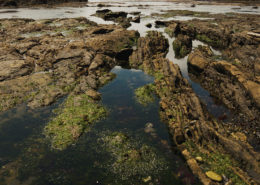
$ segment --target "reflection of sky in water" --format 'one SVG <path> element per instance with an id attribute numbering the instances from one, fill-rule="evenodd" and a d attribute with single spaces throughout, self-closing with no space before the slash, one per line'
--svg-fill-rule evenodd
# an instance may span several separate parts
<path id="1" fill-rule="evenodd" d="M 25 142 L 26 138 L 30 137 L 33 132 L 41 135 L 43 125 L 47 122 L 52 112 L 52 109 L 56 107 L 64 99 L 60 99 L 57 103 L 51 106 L 33 110 L 28 108 L 23 104 L 13 109 L 0 113 L 0 152 L 0 167 L 14 158 L 18 156 L 24 147 L 23 142 Z"/>
<path id="2" fill-rule="evenodd" d="M 161 2 L 129 1 L 117 0 L 117 2 L 110 2 L 108 3 L 104 1 L 90 0 L 86 7 L 75 8 L 71 7 L 51 8 L 38 8 L 40 9 L 32 8 L 34 9 L 26 8 L 19 8 L 17 12 L 5 13 L 1 13 L 8 9 L 4 9 L 0 10 L 0 18 L 11 18 L 15 17 L 24 18 L 43 19 L 54 18 L 69 18 L 82 16 L 90 19 L 99 23 L 106 23 L 102 19 L 98 18 L 90 17 L 90 15 L 94 14 L 98 8 L 96 5 L 100 3 L 106 4 L 112 7 L 106 7 L 114 11 L 124 11 L 128 12 L 139 11 L 144 15 L 149 15 L 152 13 L 160 13 L 161 11 L 174 10 L 188 10 L 201 12 L 220 13 L 236 12 L 237 13 L 245 13 L 260 14 L 260 9 L 252 9 L 252 6 L 244 6 L 238 7 L 240 6 L 220 5 L 197 5 L 195 8 L 191 7 L 191 4 L 170 2 Z"/>
<path id="3" fill-rule="evenodd" d="M 193 177 L 181 158 L 172 152 L 170 147 L 171 143 L 166 125 L 161 122 L 158 112 L 159 108 L 158 98 L 152 103 L 145 107 L 137 103 L 134 94 L 135 89 L 149 83 L 153 83 L 153 77 L 147 75 L 140 70 L 129 70 L 116 67 L 111 72 L 116 73 L 117 78 L 99 90 L 102 94 L 102 103 L 110 110 L 107 118 L 93 125 L 89 132 L 83 134 L 77 143 L 63 151 L 53 151 L 47 144 L 42 134 L 44 125 L 48 122 L 53 108 L 56 108 L 64 99 L 51 106 L 32 110 L 23 105 L 8 111 L 0 113 L 0 168 L 5 164 L 5 169 L 16 170 L 9 166 L 19 158 L 19 164 L 25 165 L 25 170 L 19 166 L 17 167 L 22 174 L 18 177 L 25 178 L 36 175 L 37 179 L 36 184 L 40 182 L 45 185 L 64 184 L 75 184 L 94 184 L 98 181 L 102 184 L 114 184 L 116 178 L 110 173 L 110 169 L 114 166 L 107 166 L 113 160 L 100 139 L 103 137 L 116 131 L 124 133 L 133 138 L 136 143 L 141 146 L 149 146 L 153 148 L 157 151 L 159 156 L 167 161 L 167 166 L 162 171 L 154 172 L 150 171 L 148 175 L 154 175 L 152 181 L 158 178 L 160 182 L 165 180 L 171 184 L 180 184 L 180 180 L 172 174 L 186 173 L 190 176 L 186 177 L 192 179 Z M 148 122 L 152 123 L 154 128 L 153 135 L 144 132 L 145 126 Z M 138 177 L 132 181 L 139 181 L 132 184 L 139 184 L 142 182 Z M 121 174 L 115 174 L 120 176 Z"/>

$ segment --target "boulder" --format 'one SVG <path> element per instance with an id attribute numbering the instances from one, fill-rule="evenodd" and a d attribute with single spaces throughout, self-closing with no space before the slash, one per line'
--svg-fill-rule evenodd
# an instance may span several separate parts
<path id="1" fill-rule="evenodd" d="M 192 38 L 187 35 L 185 35 L 179 34 L 175 40 L 173 42 L 173 48 L 175 52 L 175 57 L 178 58 L 182 58 L 186 56 L 187 54 L 191 52 L 192 48 Z"/>
<path id="2" fill-rule="evenodd" d="M 139 16 L 132 18 L 132 22 L 139 23 L 140 23 L 140 16 Z"/>
<path id="3" fill-rule="evenodd" d="M 153 24 L 149 23 L 145 25 L 146 27 L 151 28 L 153 26 L 151 25 Z"/>
<path id="4" fill-rule="evenodd" d="M 205 46 L 200 46 L 192 52 L 188 57 L 188 61 L 189 69 L 190 69 L 196 72 L 201 73 L 208 65 L 210 61 L 210 59 L 209 57 L 213 54 L 210 48 Z"/>

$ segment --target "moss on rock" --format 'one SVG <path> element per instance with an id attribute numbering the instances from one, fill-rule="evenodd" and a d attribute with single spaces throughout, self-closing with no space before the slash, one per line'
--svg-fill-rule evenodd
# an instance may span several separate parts
<path id="1" fill-rule="evenodd" d="M 209 171 L 212 171 L 220 175 L 223 175 L 230 180 L 235 184 L 242 185 L 246 185 L 246 183 L 235 173 L 233 169 L 239 167 L 238 163 L 232 160 L 232 157 L 217 150 L 213 151 L 209 153 L 204 153 L 202 149 L 201 152 L 198 147 L 192 142 L 190 141 L 186 141 L 185 145 L 193 157 L 196 158 L 196 156 L 201 156 L 203 159 L 203 163 L 200 164 L 205 173 Z"/>
<path id="2" fill-rule="evenodd" d="M 63 107 L 56 110 L 58 115 L 52 119 L 46 126 L 44 130 L 45 135 L 50 138 L 51 142 L 52 148 L 60 150 L 64 149 L 70 145 L 76 142 L 78 138 L 82 135 L 83 132 L 87 130 L 91 124 L 105 117 L 108 111 L 102 106 L 93 100 L 85 94 L 79 95 L 70 95 L 63 105 Z"/>
<path id="3" fill-rule="evenodd" d="M 143 86 L 138 88 L 138 89 L 135 90 L 135 95 L 137 102 L 145 106 L 146 106 L 150 103 L 154 102 L 155 98 L 154 96 L 155 88 L 154 84 L 150 84 Z"/>
<path id="4" fill-rule="evenodd" d="M 210 45 L 216 47 L 222 47 L 223 45 L 224 44 L 220 41 L 222 40 L 214 40 L 208 37 L 207 35 L 203 34 L 198 34 L 196 35 L 196 39 L 197 39 Z"/>
<path id="5" fill-rule="evenodd" d="M 190 37 L 186 35 L 179 34 L 175 40 L 173 42 L 173 49 L 175 53 L 175 57 L 178 58 L 182 58 L 184 57 L 191 52 L 192 46 L 192 41 L 191 37 Z"/>

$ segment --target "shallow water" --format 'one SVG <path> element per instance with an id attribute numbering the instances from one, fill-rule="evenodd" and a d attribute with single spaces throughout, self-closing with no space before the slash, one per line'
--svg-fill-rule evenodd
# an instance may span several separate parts
<path id="1" fill-rule="evenodd" d="M 149 15 L 152 13 L 160 13 L 161 11 L 174 10 L 188 10 L 201 12 L 220 13 L 243 13 L 260 14 L 260 9 L 253 9 L 252 6 L 244 6 L 218 5 L 196 5 L 196 7 L 191 7 L 191 4 L 186 3 L 166 2 L 160 1 L 162 2 L 136 1 L 129 1 L 117 0 L 113 2 L 105 2 L 102 0 L 90 0 L 86 7 L 74 8 L 70 7 L 54 8 L 50 9 L 42 8 L 37 9 L 33 8 L 34 9 L 26 8 L 21 8 L 16 12 L 9 9 L 0 9 L 0 18 L 12 18 L 16 17 L 23 18 L 44 19 L 55 18 L 69 18 L 82 16 L 87 17 L 94 21 L 98 21 L 98 23 L 105 23 L 101 19 L 92 17 L 91 19 L 89 16 L 95 13 L 97 9 L 101 9 L 97 5 L 101 3 L 110 6 L 108 8 L 114 11 L 124 11 L 128 12 L 135 11 L 141 11 L 143 15 Z M 10 11 L 9 13 L 6 11 Z"/>
<path id="2" fill-rule="evenodd" d="M 54 105 L 40 109 L 34 110 L 27 109 L 24 105 L 4 113 L 0 114 L 1 123 L 0 148 L 0 164 L 6 173 L 13 174 L 9 171 L 17 171 L 19 179 L 25 182 L 31 181 L 35 184 L 40 185 L 63 184 L 61 185 L 94 184 L 142 184 L 144 178 L 150 177 L 149 182 L 156 184 L 194 184 L 198 183 L 180 157 L 174 154 L 171 148 L 171 141 L 165 124 L 161 122 L 158 114 L 159 104 L 157 99 L 146 107 L 136 102 L 134 91 L 135 89 L 149 83 L 153 83 L 153 78 L 145 74 L 139 70 L 129 70 L 116 67 L 112 70 L 118 77 L 107 85 L 100 89 L 102 96 L 102 102 L 109 110 L 109 116 L 105 119 L 95 124 L 88 132 L 84 134 L 76 144 L 63 151 L 54 151 L 50 149 L 49 144 L 42 134 L 43 127 L 48 121 L 52 115 L 51 111 L 60 104 L 62 100 Z M 122 178 L 120 173 L 115 174 L 113 170 L 114 158 L 110 156 L 112 151 L 107 151 L 100 140 L 116 132 L 120 132 L 130 137 L 135 146 L 140 147 L 144 145 L 152 148 L 159 160 L 165 161 L 160 170 L 153 168 L 146 174 Z M 152 123 L 154 129 L 152 133 L 146 133 L 145 128 L 147 123 Z M 0 177 L 0 184 L 4 183 Z"/>

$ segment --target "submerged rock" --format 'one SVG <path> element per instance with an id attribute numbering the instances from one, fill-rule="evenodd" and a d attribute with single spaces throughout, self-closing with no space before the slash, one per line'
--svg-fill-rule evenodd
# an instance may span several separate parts
<path id="1" fill-rule="evenodd" d="M 147 85 L 146 85 L 135 90 L 135 92 L 136 100 L 141 104 L 145 106 L 146 106 L 155 101 L 154 92 L 154 86 L 151 84 Z"/>
<path id="2" fill-rule="evenodd" d="M 155 129 L 152 123 L 148 123 L 145 125 L 144 132 L 150 134 L 152 137 L 157 138 L 158 137 Z M 166 144 L 167 146 L 167 143 Z"/>
<path id="3" fill-rule="evenodd" d="M 148 182 L 152 180 L 151 176 L 147 176 L 149 177 L 143 178 L 143 182 L 147 183 Z"/>
<path id="4" fill-rule="evenodd" d="M 52 148 L 58 150 L 62 150 L 73 144 L 77 142 L 78 138 L 88 129 L 90 128 L 90 125 L 106 116 L 106 109 L 96 102 L 93 102 L 89 96 L 85 95 L 78 95 L 76 96 L 70 95 L 63 105 L 57 110 L 56 109 L 57 115 L 44 127 L 44 134 L 50 139 Z"/>
<path id="5" fill-rule="evenodd" d="M 129 180 L 134 177 L 138 175 L 141 179 L 146 177 L 150 175 L 154 175 L 158 174 L 162 171 L 166 170 L 168 167 L 166 160 L 152 147 L 145 144 L 141 144 L 140 140 L 136 140 L 130 137 L 123 133 L 119 132 L 115 132 L 108 135 L 107 134 L 99 140 L 103 143 L 105 150 L 109 152 L 113 158 L 108 165 L 109 171 L 113 173 L 123 180 Z"/>

